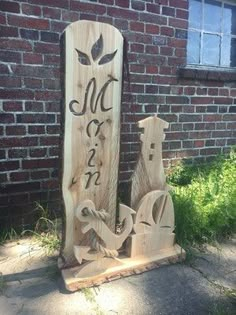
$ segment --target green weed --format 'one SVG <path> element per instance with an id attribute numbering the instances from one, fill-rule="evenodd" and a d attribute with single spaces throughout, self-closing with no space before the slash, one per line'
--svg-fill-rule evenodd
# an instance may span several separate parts
<path id="1" fill-rule="evenodd" d="M 84 295 L 87 301 L 90 301 L 88 302 L 92 303 L 96 302 L 95 298 L 94 293 L 93 293 L 91 288 L 85 288 L 80 291 L 84 294 Z"/>
<path id="2" fill-rule="evenodd" d="M 17 232 L 15 229 L 11 228 L 10 230 L 5 230 L 1 231 L 0 236 L 0 245 L 4 244 L 5 242 L 9 240 L 9 241 L 13 241 L 18 239 L 20 238 L 20 234 L 18 233 Z"/>
<path id="3" fill-rule="evenodd" d="M 40 211 L 40 216 L 35 225 L 34 229 L 32 230 L 24 230 L 21 235 L 31 235 L 35 236 L 38 241 L 40 242 L 41 246 L 45 248 L 48 254 L 51 254 L 57 250 L 59 250 L 61 242 L 60 239 L 59 235 L 60 225 L 58 219 L 52 220 L 48 217 L 50 217 L 49 210 L 38 203 L 36 203 L 36 209 L 34 209 Z"/>
<path id="4" fill-rule="evenodd" d="M 236 154 L 233 150 L 229 157 L 219 157 L 213 163 L 206 165 L 188 166 L 178 165 L 169 176 L 169 183 L 175 186 L 172 193 L 175 210 L 176 224 L 176 233 L 177 241 L 183 246 L 199 244 L 206 242 L 211 242 L 226 237 L 235 232 L 236 228 Z"/>

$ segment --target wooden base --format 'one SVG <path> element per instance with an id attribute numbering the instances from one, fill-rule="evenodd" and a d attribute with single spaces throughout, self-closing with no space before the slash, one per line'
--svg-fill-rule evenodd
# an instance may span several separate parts
<path id="1" fill-rule="evenodd" d="M 156 254 L 152 256 L 137 256 L 133 258 L 122 257 L 118 259 L 107 258 L 103 258 L 97 261 L 89 262 L 80 266 L 68 269 L 62 269 L 62 276 L 64 280 L 66 288 L 70 291 L 75 291 L 83 288 L 95 286 L 107 282 L 131 275 L 143 273 L 143 272 L 157 268 L 162 265 L 179 262 L 185 260 L 185 252 L 180 246 L 176 245 L 171 248 L 162 250 L 161 250 Z M 110 261 L 110 266 L 106 270 L 102 270 L 104 265 L 109 265 Z M 83 274 L 83 270 L 85 275 L 86 273 L 86 278 Z M 90 270 L 90 276 L 87 275 Z M 75 276 L 79 273 L 79 277 Z"/>

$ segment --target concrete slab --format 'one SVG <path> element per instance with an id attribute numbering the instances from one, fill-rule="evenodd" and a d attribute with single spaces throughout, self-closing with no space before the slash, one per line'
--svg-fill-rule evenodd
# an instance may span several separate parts
<path id="1" fill-rule="evenodd" d="M 121 279 L 90 289 L 85 289 L 79 292 L 69 293 L 65 288 L 56 263 L 56 256 L 47 257 L 44 251 L 36 243 L 32 243 L 28 239 L 0 246 L 0 272 L 2 272 L 1 283 L 0 292 L 0 315 L 77 315 L 128 314 L 140 315 L 153 314 L 176 315 L 236 314 L 235 301 L 232 294 L 225 294 L 236 288 L 234 282 L 236 269 L 235 260 L 235 242 L 231 241 L 221 245 L 221 251 L 209 248 L 205 253 L 198 252 L 190 264 L 178 264 L 166 266 L 141 274 Z"/>

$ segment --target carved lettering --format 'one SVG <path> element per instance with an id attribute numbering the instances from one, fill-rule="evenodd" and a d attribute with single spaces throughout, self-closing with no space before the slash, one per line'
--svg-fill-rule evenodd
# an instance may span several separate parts
<path id="1" fill-rule="evenodd" d="M 88 166 L 90 167 L 94 167 L 97 165 L 93 164 L 90 163 L 92 163 L 92 159 L 93 159 L 96 153 L 96 150 L 95 149 L 92 149 L 88 151 L 91 152 L 91 155 L 88 161 Z"/>
<path id="2" fill-rule="evenodd" d="M 94 183 L 97 187 L 98 185 L 102 184 L 98 182 L 98 181 L 100 177 L 100 173 L 101 172 L 97 171 L 93 173 L 91 172 L 87 172 L 84 174 L 89 176 L 86 184 L 85 189 L 88 189 L 90 187 L 91 179 L 92 179 L 94 175 L 98 175 L 97 176 Z"/>
<path id="3" fill-rule="evenodd" d="M 87 105 L 90 89 L 92 89 L 89 103 L 90 109 L 92 113 L 96 113 L 99 101 L 100 101 L 100 108 L 103 113 L 112 109 L 112 107 L 108 107 L 107 109 L 104 105 L 104 101 L 105 93 L 110 83 L 118 80 L 112 77 L 103 85 L 96 98 L 96 102 L 95 99 L 96 92 L 97 86 L 96 79 L 94 76 L 88 83 L 86 88 L 85 93 L 84 103 L 81 111 L 76 111 L 73 106 L 75 104 L 79 104 L 79 103 L 76 99 L 72 100 L 69 104 L 69 108 L 72 114 L 76 116 L 81 116 L 85 114 L 87 109 Z"/>
<path id="4" fill-rule="evenodd" d="M 94 135 L 96 137 L 98 134 L 100 130 L 100 128 L 103 124 L 105 122 L 101 122 L 100 124 L 99 120 L 95 119 L 94 119 L 88 123 L 86 130 L 87 135 L 90 137 L 91 137 L 90 127 L 93 122 L 96 126 L 97 128 L 97 129 Z"/>

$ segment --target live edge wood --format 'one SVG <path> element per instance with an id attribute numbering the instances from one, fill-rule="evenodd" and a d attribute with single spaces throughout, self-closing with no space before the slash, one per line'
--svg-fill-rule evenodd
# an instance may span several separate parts
<path id="1" fill-rule="evenodd" d="M 73 292 L 84 288 L 101 285 L 103 283 L 108 282 L 132 275 L 136 275 L 165 265 L 183 261 L 186 255 L 185 251 L 179 246 L 175 245 L 174 247 L 168 249 L 162 250 L 157 254 L 152 256 L 136 256 L 135 259 L 123 257 L 121 257 L 118 259 L 113 259 L 114 263 L 112 267 L 105 270 L 101 273 L 97 275 L 93 275 L 79 278 L 75 276 L 83 267 L 76 267 L 62 270 L 62 275 L 66 287 L 69 291 Z M 102 261 L 100 261 L 100 265 L 102 265 Z M 108 258 L 104 258 L 107 260 Z"/>
<path id="2" fill-rule="evenodd" d="M 110 25 L 102 23 L 89 21 L 79 21 L 69 25 L 65 31 L 65 100 L 64 104 L 65 120 L 64 127 L 63 172 L 62 187 L 66 222 L 64 247 L 61 254 L 65 262 L 64 266 L 70 266 L 76 262 L 73 250 L 74 245 L 81 245 L 84 237 L 81 232 L 81 224 L 75 217 L 74 212 L 79 203 L 88 199 L 93 200 L 97 210 L 104 209 L 110 214 L 107 225 L 114 233 L 115 227 L 117 196 L 117 185 L 119 154 L 120 122 L 120 108 L 122 77 L 123 45 L 123 37 L 117 29 Z"/>

